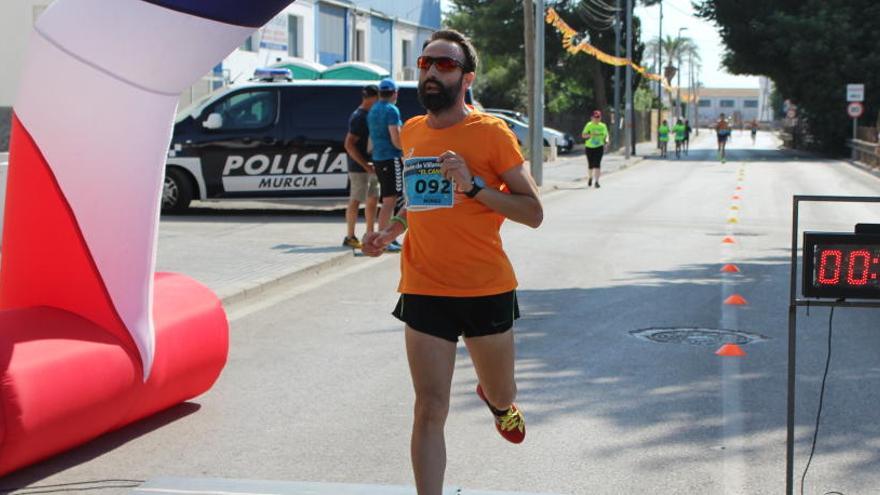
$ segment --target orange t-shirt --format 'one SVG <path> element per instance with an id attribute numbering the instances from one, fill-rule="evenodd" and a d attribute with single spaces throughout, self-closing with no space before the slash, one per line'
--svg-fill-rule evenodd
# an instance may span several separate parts
<path id="1" fill-rule="evenodd" d="M 401 278 L 398 289 L 402 293 L 440 296 L 469 297 L 499 294 L 516 289 L 517 283 L 513 268 L 502 247 L 500 230 L 504 217 L 476 200 L 468 198 L 462 193 L 456 193 L 453 207 L 419 211 L 407 211 L 408 230 L 401 255 Z M 480 112 L 472 112 L 459 123 L 445 129 L 432 129 L 427 124 L 427 116 L 418 116 L 406 121 L 400 136 L 404 157 L 436 157 L 449 149 L 463 158 L 473 176 L 480 176 L 489 188 L 500 190 L 503 184 L 501 174 L 522 164 L 524 160 L 515 136 L 501 119 Z"/>

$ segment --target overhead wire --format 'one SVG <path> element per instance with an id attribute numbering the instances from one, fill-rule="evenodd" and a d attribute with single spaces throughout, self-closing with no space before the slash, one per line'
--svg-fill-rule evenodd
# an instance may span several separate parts
<path id="1" fill-rule="evenodd" d="M 608 5 L 600 0 L 583 0 L 577 6 L 576 11 L 580 18 L 591 28 L 597 31 L 604 31 L 612 28 L 617 20 L 617 9 Z"/>

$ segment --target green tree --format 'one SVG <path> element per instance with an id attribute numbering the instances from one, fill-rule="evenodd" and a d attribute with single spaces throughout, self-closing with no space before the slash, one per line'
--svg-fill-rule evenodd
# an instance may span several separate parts
<path id="1" fill-rule="evenodd" d="M 806 117 L 813 135 L 822 150 L 844 154 L 846 138 L 850 135 L 849 120 L 845 112 L 845 84 L 850 83 L 866 83 L 866 114 L 861 121 L 874 123 L 877 119 L 880 96 L 880 31 L 876 27 L 876 19 L 880 18 L 880 4 L 872 0 L 776 0 L 772 2 L 761 0 L 702 0 L 695 3 L 699 16 L 716 23 L 726 48 L 722 63 L 733 74 L 768 75 L 783 96 L 797 103 L 802 116 Z"/>
<path id="2" fill-rule="evenodd" d="M 656 58 L 658 54 L 662 54 L 662 59 L 666 61 L 666 65 L 663 70 L 664 76 L 673 86 L 676 82 L 674 78 L 681 70 L 681 65 L 689 59 L 693 60 L 695 67 L 699 68 L 701 59 L 698 46 L 692 38 L 688 37 L 679 37 L 667 36 L 665 39 L 655 38 L 648 43 L 645 50 L 645 56 L 647 59 Z M 669 101 L 669 107 L 673 109 L 676 105 L 675 102 L 676 94 L 670 91 L 668 95 Z"/>
<path id="3" fill-rule="evenodd" d="M 522 2 L 518 0 L 453 0 L 451 12 L 445 24 L 470 36 L 481 57 L 481 63 L 474 89 L 478 99 L 487 107 L 511 108 L 526 111 L 526 85 L 523 40 L 523 17 Z M 608 109 L 612 93 L 612 79 L 614 68 L 582 53 L 570 54 L 562 48 L 562 37 L 551 25 L 545 25 L 545 113 L 549 122 L 560 122 L 568 118 L 580 121 L 593 108 Z M 552 6 L 569 25 L 596 47 L 610 54 L 614 54 L 614 31 L 606 21 L 608 11 L 599 9 L 597 1 L 592 3 L 593 7 L 585 8 L 583 1 L 561 0 L 547 3 L 548 7 Z M 639 19 L 634 17 L 634 59 L 640 64 L 644 47 L 639 41 Z M 635 72 L 634 87 L 639 87 L 640 77 Z M 621 49 L 625 38 L 625 30 L 622 30 Z M 572 123 L 566 130 L 577 132 Z M 613 0 L 604 0 L 609 6 L 614 4 Z"/>

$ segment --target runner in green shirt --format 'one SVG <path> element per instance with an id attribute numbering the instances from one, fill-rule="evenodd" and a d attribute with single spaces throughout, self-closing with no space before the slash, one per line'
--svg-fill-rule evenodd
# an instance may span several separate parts
<path id="1" fill-rule="evenodd" d="M 600 110 L 595 110 L 592 114 L 591 119 L 585 126 L 582 132 L 582 136 L 585 140 L 585 151 L 588 162 L 588 187 L 592 186 L 595 177 L 595 187 L 600 188 L 599 182 L 601 162 L 608 139 L 609 133 L 606 124 L 601 121 L 602 114 Z"/>
<path id="2" fill-rule="evenodd" d="M 682 146 L 686 137 L 686 125 L 679 118 L 673 128 L 675 143 L 675 147 L 676 159 L 680 159 L 680 157 Z"/>
<path id="3" fill-rule="evenodd" d="M 661 158 L 667 158 L 667 146 L 669 138 L 669 131 L 670 131 L 667 120 L 664 119 L 661 124 L 658 128 L 658 137 L 659 145 L 661 153 Z"/>

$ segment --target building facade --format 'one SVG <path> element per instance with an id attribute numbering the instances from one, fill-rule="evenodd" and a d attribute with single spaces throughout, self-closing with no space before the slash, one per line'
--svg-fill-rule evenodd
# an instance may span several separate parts
<path id="1" fill-rule="evenodd" d="M 283 59 L 292 58 L 328 66 L 340 62 L 364 62 L 380 67 L 397 80 L 412 80 L 416 78 L 415 62 L 422 44 L 441 24 L 440 0 L 296 0 L 263 27 L 255 31 L 243 44 L 215 66 L 213 70 L 181 96 L 181 107 L 225 84 L 244 81 L 252 76 L 256 68 L 271 65 Z M 54 0 L 15 0 L 0 2 L 0 31 L 4 36 L 4 42 L 0 44 L 0 63 L 4 69 L 0 73 L 0 151 L 8 150 L 9 121 L 27 46 L 28 36 L 37 18 Z"/>
<path id="2" fill-rule="evenodd" d="M 769 97 L 769 86 L 765 88 L 743 89 L 737 88 L 700 88 L 697 97 L 696 109 L 698 125 L 703 126 L 711 125 L 719 119 L 721 113 L 730 118 L 732 123 L 736 125 L 753 121 L 768 122 L 773 118 Z"/>
<path id="3" fill-rule="evenodd" d="M 422 44 L 441 24 L 440 0 L 297 0 L 262 28 L 254 32 L 243 45 L 225 59 L 215 73 L 224 74 L 233 82 L 250 77 L 255 68 L 272 64 L 284 59 L 293 58 L 328 66 L 341 62 L 365 62 L 386 69 L 392 77 L 399 80 L 412 80 L 416 79 L 415 62 Z"/>

